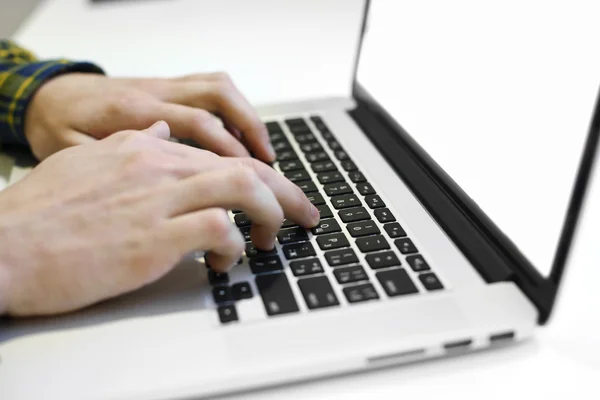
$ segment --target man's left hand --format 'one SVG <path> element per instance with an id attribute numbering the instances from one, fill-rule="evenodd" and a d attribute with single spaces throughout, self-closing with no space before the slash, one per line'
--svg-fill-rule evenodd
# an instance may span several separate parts
<path id="1" fill-rule="evenodd" d="M 115 132 L 126 130 L 141 130 L 161 119 L 169 123 L 174 137 L 181 139 L 192 139 L 204 148 L 222 156 L 247 156 L 251 154 L 263 161 L 270 162 L 275 158 L 266 129 L 253 108 L 225 73 L 201 74 L 171 79 L 121 79 L 92 74 L 72 73 L 53 78 L 43 85 L 34 96 L 27 110 L 25 125 L 25 134 L 36 157 L 41 160 L 66 147 L 101 139 Z"/>

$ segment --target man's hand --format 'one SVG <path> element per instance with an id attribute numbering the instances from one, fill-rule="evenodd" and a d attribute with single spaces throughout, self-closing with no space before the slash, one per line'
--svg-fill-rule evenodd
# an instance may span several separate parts
<path id="1" fill-rule="evenodd" d="M 0 193 L 0 312 L 17 316 L 50 314 L 70 311 L 133 290 L 158 279 L 170 270 L 184 254 L 194 250 L 209 250 L 209 262 L 215 271 L 226 271 L 238 260 L 244 249 L 244 241 L 238 229 L 230 221 L 225 209 L 240 208 L 252 219 L 251 238 L 258 248 L 271 249 L 284 216 L 308 228 L 318 223 L 319 213 L 297 186 L 263 163 L 250 158 L 224 158 L 206 151 L 168 141 L 169 127 L 161 121 L 144 132 L 124 131 L 93 143 L 64 150 L 48 158 L 22 180 Z"/>
<path id="2" fill-rule="evenodd" d="M 103 138 L 115 132 L 132 129 L 144 129 L 158 120 L 164 120 L 170 125 L 173 136 L 182 139 L 192 139 L 206 149 L 223 156 L 248 156 L 250 152 L 258 158 L 267 162 L 273 161 L 275 157 L 266 129 L 251 106 L 234 85 L 227 75 L 222 73 L 194 75 L 175 79 L 125 79 L 111 78 L 100 75 L 72 73 L 54 78 L 41 86 L 28 107 L 25 122 L 25 134 L 37 158 L 41 160 L 64 148 Z"/>

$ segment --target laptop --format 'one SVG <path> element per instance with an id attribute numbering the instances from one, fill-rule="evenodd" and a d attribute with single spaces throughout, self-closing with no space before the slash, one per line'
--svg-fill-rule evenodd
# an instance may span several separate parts
<path id="1" fill-rule="evenodd" d="M 377 15 L 391 25 L 368 25 L 369 15 L 378 9 L 368 1 L 277 2 L 264 0 L 256 2 L 270 11 L 247 41 L 279 28 L 287 48 L 257 41 L 255 58 L 241 45 L 238 51 L 249 57 L 247 64 L 231 63 L 234 79 L 258 103 L 270 96 L 280 101 L 258 107 L 279 158 L 273 167 L 296 183 L 321 210 L 321 223 L 311 231 L 297 228 L 292 220 L 283 223 L 274 252 L 260 252 L 248 241 L 242 261 L 228 274 L 213 274 L 200 251 L 188 255 L 166 277 L 142 289 L 71 314 L 49 318 L 0 321 L 0 397 L 14 399 L 179 399 L 211 397 L 287 383 L 441 358 L 503 346 L 525 340 L 549 321 L 565 270 L 597 150 L 600 131 L 600 107 L 597 99 L 600 63 L 591 46 L 590 24 L 583 24 L 575 42 L 564 42 L 553 27 L 566 11 L 550 7 L 535 21 L 539 35 L 526 35 L 538 10 L 519 5 L 519 15 L 509 8 L 472 10 L 474 19 L 440 2 L 437 14 L 424 4 L 402 3 L 399 15 Z M 133 2 L 120 9 L 73 6 L 74 22 L 92 26 L 107 17 L 129 19 L 124 10 L 144 7 L 144 12 L 168 15 L 170 8 L 160 2 Z M 82 44 L 95 42 L 99 62 L 118 74 L 138 73 L 133 60 L 113 56 L 99 38 L 84 30 Z M 68 0 L 48 1 L 17 36 L 25 44 L 35 42 L 37 29 L 66 7 Z M 227 66 L 229 52 L 211 49 L 224 57 L 203 61 L 192 57 L 191 64 L 177 69 Z M 224 1 L 202 14 L 208 24 L 227 14 L 229 5 Z M 231 210 L 231 220 L 247 238 L 250 222 L 243 212 Z M 59 48 L 71 31 L 65 30 L 44 49 L 50 55 L 67 50 Z M 6 173 L 9 185 L 28 172 L 18 161 Z M 278 68 L 257 75 L 262 57 L 274 56 Z M 140 58 L 153 56 L 142 40 L 124 38 L 124 47 L 139 44 Z M 181 35 L 205 25 L 185 19 L 178 24 Z M 395 48 L 376 46 L 383 36 L 393 34 L 399 39 Z M 241 15 L 262 9 L 241 5 L 235 23 L 250 24 Z M 71 44 L 76 57 L 93 58 L 82 45 Z M 169 74 L 164 64 L 153 63 L 148 74 Z M 556 75 L 534 66 L 549 60 L 555 68 Z M 321 90 L 333 95 L 306 101 Z M 189 9 L 205 1 L 180 1 Z M 463 15 L 460 23 L 448 15 Z"/>

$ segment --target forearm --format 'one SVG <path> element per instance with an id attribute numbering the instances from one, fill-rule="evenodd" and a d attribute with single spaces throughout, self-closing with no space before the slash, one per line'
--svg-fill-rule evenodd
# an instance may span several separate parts
<path id="1" fill-rule="evenodd" d="M 9 41 L 0 41 L 0 145 L 28 145 L 24 132 L 25 115 L 28 105 L 40 86 L 53 77 L 66 73 L 75 72 L 104 73 L 99 67 L 87 62 L 74 62 L 66 60 L 39 61 L 28 51 Z"/>

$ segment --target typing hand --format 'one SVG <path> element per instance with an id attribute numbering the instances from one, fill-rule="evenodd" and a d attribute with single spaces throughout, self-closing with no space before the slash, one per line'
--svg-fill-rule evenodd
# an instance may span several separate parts
<path id="1" fill-rule="evenodd" d="M 72 73 L 53 78 L 42 86 L 34 96 L 26 112 L 25 133 L 37 158 L 41 160 L 64 148 L 103 138 L 115 132 L 131 129 L 144 129 L 158 120 L 164 120 L 170 125 L 173 136 L 182 139 L 192 139 L 204 148 L 223 156 L 249 156 L 250 152 L 260 160 L 268 162 L 274 161 L 275 155 L 270 145 L 266 129 L 251 106 L 226 74 L 220 73 L 195 75 L 173 79 L 121 79 L 92 74 Z"/>
<path id="2" fill-rule="evenodd" d="M 74 310 L 135 289 L 156 280 L 165 274 L 187 253 L 194 250 L 210 251 L 209 261 L 214 271 L 225 272 L 238 260 L 244 249 L 244 241 L 240 232 L 230 221 L 225 209 L 242 209 L 252 219 L 251 239 L 259 249 L 270 250 L 284 218 L 288 218 L 306 227 L 316 226 L 320 214 L 298 187 L 263 163 L 250 158 L 226 158 L 207 151 L 167 141 L 169 130 L 167 123 L 160 122 L 145 131 L 127 131 L 114 134 L 105 139 L 58 152 L 41 163 L 26 177 L 0 194 L 0 312 L 16 316 L 52 314 Z"/>

